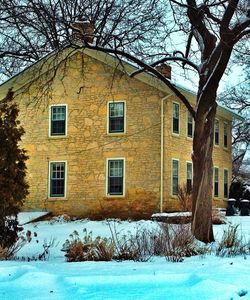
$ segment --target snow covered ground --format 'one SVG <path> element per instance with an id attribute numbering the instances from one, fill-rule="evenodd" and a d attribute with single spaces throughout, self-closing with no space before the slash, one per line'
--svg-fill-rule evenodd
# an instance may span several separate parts
<path id="1" fill-rule="evenodd" d="M 36 256 L 43 251 L 43 243 L 55 239 L 54 245 L 51 249 L 49 260 L 44 262 L 40 261 L 0 261 L 0 300 L 31 299 L 92 299 L 96 300 L 103 299 L 154 299 L 187 300 L 191 299 L 204 300 L 209 299 L 213 300 L 250 299 L 250 256 L 245 257 L 221 258 L 210 255 L 187 258 L 182 263 L 174 263 L 168 262 L 163 258 L 156 257 L 148 262 L 91 262 L 71 263 L 65 262 L 64 253 L 60 251 L 65 240 L 75 229 L 81 234 L 83 229 L 92 230 L 94 236 L 109 236 L 110 232 L 107 222 L 96 222 L 87 220 L 66 222 L 59 219 L 55 221 L 45 221 L 24 225 L 24 229 L 36 233 L 31 242 L 23 247 L 19 252 L 18 256 Z M 125 232 L 129 230 L 133 231 L 135 226 L 157 226 L 155 222 L 147 221 L 138 222 L 121 222 L 117 224 L 117 230 Z M 248 238 L 250 231 L 250 217 L 235 217 L 228 218 L 229 222 L 240 225 L 242 231 Z M 221 236 L 226 225 L 216 225 L 214 228 L 217 239 Z"/>

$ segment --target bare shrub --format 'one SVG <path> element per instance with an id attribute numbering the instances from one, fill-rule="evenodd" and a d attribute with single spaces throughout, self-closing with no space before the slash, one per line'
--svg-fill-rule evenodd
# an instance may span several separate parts
<path id="1" fill-rule="evenodd" d="M 216 249 L 216 255 L 218 256 L 225 257 L 229 257 L 239 255 L 244 255 L 249 254 L 249 249 L 250 241 L 245 242 L 245 237 L 239 231 L 239 225 L 229 225 L 224 231 L 221 239 L 218 243 L 218 245 Z"/>
<path id="2" fill-rule="evenodd" d="M 183 186 L 178 186 L 178 195 L 177 195 L 180 202 L 181 208 L 184 211 L 192 211 L 192 202 L 191 193 L 191 189 L 187 187 L 188 186 L 184 184 Z"/>
<path id="3" fill-rule="evenodd" d="M 225 224 L 226 222 L 225 216 L 217 209 L 215 208 L 213 209 L 212 210 L 212 223 L 216 225 L 218 225 Z"/>
<path id="4" fill-rule="evenodd" d="M 110 238 L 106 238 L 96 237 L 94 240 L 91 232 L 88 233 L 86 229 L 84 229 L 84 236 L 82 240 L 81 240 L 77 231 L 75 231 L 70 235 L 70 239 L 66 241 L 63 247 L 63 251 L 66 251 L 66 257 L 68 262 L 79 261 L 109 261 L 113 258 L 114 254 L 114 246 Z"/>
<path id="5" fill-rule="evenodd" d="M 190 224 L 184 224 L 174 225 L 165 223 L 161 225 L 162 229 L 164 233 L 166 243 L 166 247 L 165 256 L 168 261 L 176 262 L 180 262 L 184 260 L 184 257 L 189 257 L 194 255 L 205 254 L 208 250 L 206 247 L 200 246 L 195 238 L 192 233 Z"/>
<path id="6" fill-rule="evenodd" d="M 20 235 L 16 242 L 13 244 L 7 246 L 3 248 L 3 246 L 0 246 L 0 260 L 7 260 L 14 259 L 18 251 L 28 242 L 30 242 L 30 238 L 28 241 L 28 236 L 29 236 L 26 232 L 26 236 L 25 234 Z"/>
<path id="7" fill-rule="evenodd" d="M 125 234 L 118 232 L 115 223 L 111 224 L 109 221 L 108 224 L 112 237 L 112 241 L 115 247 L 115 254 L 114 259 L 121 261 L 121 260 L 125 260 L 144 261 L 148 261 L 154 254 L 154 248 L 155 250 L 154 244 L 157 233 L 152 230 L 147 230 L 146 228 L 138 226 L 135 230 L 135 233 L 128 232 Z"/>

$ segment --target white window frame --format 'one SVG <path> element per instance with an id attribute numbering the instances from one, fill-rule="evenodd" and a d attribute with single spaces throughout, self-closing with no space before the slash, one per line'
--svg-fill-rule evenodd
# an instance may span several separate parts
<path id="1" fill-rule="evenodd" d="M 110 158 L 106 158 L 106 189 L 105 193 L 107 197 L 116 198 L 124 198 L 125 196 L 125 185 L 126 179 L 125 181 L 126 171 L 126 161 L 124 157 L 114 157 Z M 116 160 L 123 160 L 123 194 L 116 194 L 118 195 L 110 194 L 108 192 L 108 187 L 109 167 L 109 161 L 113 161 Z"/>
<path id="2" fill-rule="evenodd" d="M 176 158 L 172 158 L 171 163 L 171 193 L 172 197 L 178 197 L 178 194 L 173 194 L 173 161 L 177 161 L 178 163 L 178 182 L 177 187 L 179 186 L 180 178 L 180 160 Z"/>
<path id="3" fill-rule="evenodd" d="M 215 119 L 214 128 L 214 145 L 218 147 L 219 147 L 220 143 L 220 120 L 219 119 Z M 215 127 L 216 129 L 215 125 L 217 121 L 218 123 L 218 145 L 215 141 Z"/>
<path id="4" fill-rule="evenodd" d="M 187 110 L 187 114 L 186 125 L 186 134 L 188 139 L 193 139 L 194 129 L 194 121 L 192 114 L 188 111 L 190 110 Z M 189 115 L 191 115 L 192 117 L 192 137 L 189 136 L 188 133 Z"/>
<path id="5" fill-rule="evenodd" d="M 110 135 L 121 135 L 126 133 L 126 101 L 124 100 L 112 100 L 107 102 L 107 134 Z M 109 104 L 112 103 L 123 103 L 124 105 L 124 131 L 122 132 L 109 132 Z"/>
<path id="6" fill-rule="evenodd" d="M 223 195 L 224 199 L 227 199 L 229 196 L 229 170 L 226 168 L 224 168 L 223 171 Z M 226 197 L 224 191 L 225 187 L 225 171 L 227 171 L 227 195 Z"/>
<path id="7" fill-rule="evenodd" d="M 214 166 L 213 169 L 213 197 L 215 198 L 219 198 L 220 192 L 220 171 L 218 166 Z M 215 195 L 215 169 L 218 169 L 218 195 Z"/>
<path id="8" fill-rule="evenodd" d="M 193 162 L 191 161 L 186 161 L 186 186 L 187 184 L 188 174 L 187 169 L 187 165 L 190 164 L 191 164 L 192 168 L 192 173 L 191 184 L 193 187 Z"/>
<path id="9" fill-rule="evenodd" d="M 68 131 L 68 104 L 65 104 L 61 103 L 59 104 L 53 104 L 49 105 L 49 131 L 48 133 L 50 138 L 62 138 L 67 137 Z M 66 110 L 65 109 L 66 113 L 65 128 L 65 134 L 63 135 L 51 135 L 51 112 L 53 107 L 57 107 L 58 106 L 65 106 Z"/>
<path id="10" fill-rule="evenodd" d="M 179 102 L 173 101 L 172 102 L 172 116 L 171 120 L 172 132 L 173 135 L 178 136 L 180 135 L 181 127 L 181 122 L 180 118 L 181 112 L 181 106 Z M 179 124 L 178 128 L 178 130 L 179 128 L 178 133 L 177 133 L 173 131 L 173 127 L 174 111 L 174 104 L 177 104 L 179 108 L 179 116 L 178 121 L 179 119 L 178 126 Z"/>
<path id="11" fill-rule="evenodd" d="M 48 170 L 49 168 L 48 177 L 48 198 L 51 199 L 66 199 L 67 197 L 67 181 L 68 183 L 67 176 L 68 170 L 67 161 L 65 160 L 51 160 L 53 161 L 49 161 Z M 51 165 L 54 163 L 64 163 L 65 165 L 65 172 L 64 189 L 64 196 L 62 197 L 54 196 L 50 196 L 50 192 L 51 184 L 50 180 L 51 174 Z"/>

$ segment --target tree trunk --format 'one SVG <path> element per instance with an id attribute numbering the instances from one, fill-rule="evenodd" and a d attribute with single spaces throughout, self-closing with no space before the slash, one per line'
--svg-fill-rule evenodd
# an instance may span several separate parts
<path id="1" fill-rule="evenodd" d="M 212 159 L 213 145 L 213 131 L 216 109 L 216 102 L 209 112 L 198 112 L 196 116 L 193 145 L 193 152 L 192 156 L 193 164 L 193 180 L 192 203 L 192 232 L 197 239 L 206 243 L 214 241 L 212 226 L 212 203 L 213 181 L 213 163 Z"/>

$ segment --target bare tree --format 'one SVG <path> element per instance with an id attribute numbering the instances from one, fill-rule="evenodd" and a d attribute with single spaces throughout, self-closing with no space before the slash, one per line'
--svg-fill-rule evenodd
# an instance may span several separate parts
<path id="1" fill-rule="evenodd" d="M 241 82 L 233 86 L 229 86 L 224 92 L 219 95 L 219 99 L 224 105 L 233 110 L 244 117 L 244 121 L 235 121 L 233 125 L 233 139 L 232 143 L 233 147 L 233 176 L 234 178 L 242 175 L 241 168 L 245 163 L 245 158 L 247 161 L 247 154 L 249 150 L 250 144 L 250 113 L 249 115 L 250 107 L 250 73 L 249 69 L 250 63 L 250 57 L 244 61 L 245 71 L 245 75 Z"/>
<path id="2" fill-rule="evenodd" d="M 138 71 L 134 72 L 129 76 L 134 77 L 141 72 L 148 72 L 155 75 L 177 95 L 194 117 L 195 123 L 192 160 L 194 172 L 192 196 L 192 231 L 196 238 L 205 242 L 209 242 L 214 240 L 212 228 L 212 172 L 213 130 L 217 104 L 216 100 L 218 87 L 221 79 L 226 70 L 235 46 L 250 34 L 250 1 L 238 0 L 170 0 L 166 1 L 114 0 L 27 0 L 20 3 L 16 0 L 0 0 L 0 42 L 7 46 L 0 53 L 1 62 L 7 76 L 10 69 L 14 71 L 22 65 L 38 59 L 46 52 L 52 49 L 59 49 L 64 46 L 66 42 L 74 47 L 82 47 L 73 43 L 70 37 L 70 30 L 72 26 L 72 21 L 81 20 L 88 20 L 94 29 L 93 41 L 86 38 L 86 33 L 78 30 L 79 35 L 82 35 L 83 47 L 113 54 L 120 58 L 131 61 L 138 66 Z M 180 64 L 184 69 L 191 68 L 197 72 L 199 78 L 196 105 L 194 109 L 186 97 L 167 79 L 154 68 L 165 61 L 171 61 Z M 179 39 L 184 40 L 178 50 Z M 172 11 L 171 19 L 167 14 Z"/>

